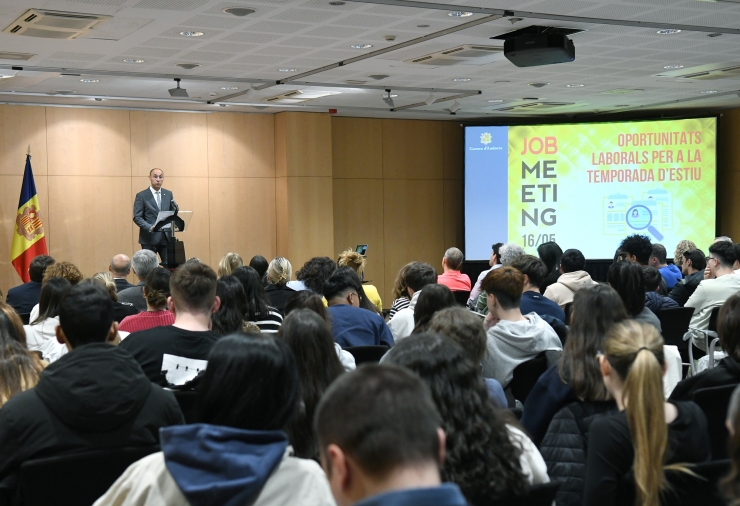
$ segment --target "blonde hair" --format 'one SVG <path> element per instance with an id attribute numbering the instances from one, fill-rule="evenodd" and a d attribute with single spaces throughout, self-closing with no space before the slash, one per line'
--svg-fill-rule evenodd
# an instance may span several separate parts
<path id="1" fill-rule="evenodd" d="M 283 257 L 275 257 L 270 263 L 268 267 L 267 274 L 268 279 L 272 284 L 285 285 L 292 277 L 292 267 L 289 261 Z"/>
<path id="2" fill-rule="evenodd" d="M 94 280 L 107 291 L 110 297 L 114 302 L 118 300 L 117 288 L 113 277 L 111 273 L 107 271 L 99 272 L 93 275 L 92 278 Z"/>
<path id="3" fill-rule="evenodd" d="M 225 276 L 230 275 L 235 269 L 244 265 L 242 257 L 237 253 L 229 252 L 220 260 L 218 270 L 218 278 Z"/>
<path id="4" fill-rule="evenodd" d="M 678 267 L 682 266 L 684 260 L 683 253 L 687 252 L 697 248 L 694 242 L 690 240 L 681 240 L 677 245 L 674 254 L 674 264 Z"/>
<path id="5" fill-rule="evenodd" d="M 395 280 L 392 293 L 394 300 L 400 298 L 404 298 L 409 299 L 408 292 L 408 286 L 406 283 L 406 273 L 411 265 L 415 262 L 411 262 L 404 266 L 400 269 Z"/>
<path id="6" fill-rule="evenodd" d="M 627 419 L 634 449 L 633 470 L 636 488 L 636 504 L 642 506 L 658 506 L 660 502 L 660 493 L 668 487 L 664 472 L 664 462 L 668 440 L 668 431 L 665 416 L 663 384 L 662 380 L 664 363 L 663 338 L 654 326 L 632 320 L 628 320 L 614 325 L 607 334 L 604 341 L 604 352 L 610 365 L 624 382 L 624 402 Z"/>
<path id="7" fill-rule="evenodd" d="M 362 255 L 351 249 L 347 249 L 340 254 L 337 263 L 337 267 L 342 267 L 347 266 L 352 268 L 358 275 L 362 276 L 366 263 L 366 259 Z"/>

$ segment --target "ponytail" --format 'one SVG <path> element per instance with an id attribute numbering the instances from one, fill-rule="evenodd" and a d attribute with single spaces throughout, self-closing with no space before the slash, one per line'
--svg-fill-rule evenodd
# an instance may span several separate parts
<path id="1" fill-rule="evenodd" d="M 636 488 L 636 504 L 642 506 L 659 506 L 661 493 L 667 486 L 664 471 L 664 463 L 668 439 L 662 378 L 664 361 L 663 350 L 663 340 L 658 331 L 652 326 L 632 321 L 627 321 L 616 325 L 610 330 L 604 342 L 605 354 L 610 364 L 624 381 L 624 400 L 626 415 L 634 449 L 634 457 L 633 470 Z"/>

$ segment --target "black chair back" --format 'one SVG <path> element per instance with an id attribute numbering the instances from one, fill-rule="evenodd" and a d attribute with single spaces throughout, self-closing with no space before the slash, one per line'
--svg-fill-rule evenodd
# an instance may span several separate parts
<path id="1" fill-rule="evenodd" d="M 569 326 L 570 324 L 570 320 L 572 311 L 572 307 L 573 303 L 569 301 L 564 307 L 565 318 L 565 322 L 562 322 Z"/>
<path id="2" fill-rule="evenodd" d="M 185 419 L 186 424 L 198 423 L 196 404 L 197 393 L 192 390 L 188 390 L 182 391 L 174 390 L 173 393 L 179 405 Z"/>
<path id="3" fill-rule="evenodd" d="M 523 403 L 527 400 L 526 399 L 541 375 L 547 370 L 547 358 L 545 352 L 543 352 L 526 362 L 520 364 L 513 370 L 513 378 L 509 385 L 512 393 L 516 399 Z"/>
<path id="4" fill-rule="evenodd" d="M 711 313 L 710 316 L 708 324 L 708 328 L 707 330 L 716 332 L 717 328 L 717 324 L 719 312 L 720 312 L 721 306 L 718 306 L 713 308 Z"/>
<path id="5" fill-rule="evenodd" d="M 87 506 L 91 505 L 106 492 L 131 464 L 159 450 L 158 446 L 148 447 L 109 449 L 30 460 L 23 463 L 20 468 L 15 506 Z"/>
<path id="6" fill-rule="evenodd" d="M 711 451 L 713 460 L 718 460 L 728 458 L 727 443 L 729 435 L 725 425 L 725 422 L 730 399 L 734 390 L 737 385 L 730 385 L 700 389 L 694 393 L 694 401 L 702 410 L 706 416 L 710 442 Z"/>
<path id="7" fill-rule="evenodd" d="M 384 354 L 388 351 L 389 347 L 382 345 L 376 346 L 358 346 L 345 348 L 346 351 L 353 355 L 358 366 L 363 363 L 378 363 Z"/>
<path id="8" fill-rule="evenodd" d="M 19 316 L 21 320 L 24 325 L 28 325 L 30 320 L 30 313 L 26 313 L 22 314 L 19 314 Z"/>
<path id="9" fill-rule="evenodd" d="M 688 362 L 688 351 L 689 341 L 684 341 L 683 336 L 688 330 L 690 322 L 694 309 L 689 307 L 672 308 L 659 310 L 655 312 L 661 324 L 663 337 L 666 345 L 672 345 L 677 346 L 684 362 Z"/>
<path id="10" fill-rule="evenodd" d="M 490 506 L 551 506 L 554 502 L 555 498 L 560 486 L 559 482 L 555 481 L 550 483 L 535 485 L 531 486 L 526 496 L 522 497 L 508 497 L 492 502 Z"/>
<path id="11" fill-rule="evenodd" d="M 470 296 L 471 291 L 452 291 L 452 293 L 458 305 L 465 307 L 467 307 L 467 303 Z"/>

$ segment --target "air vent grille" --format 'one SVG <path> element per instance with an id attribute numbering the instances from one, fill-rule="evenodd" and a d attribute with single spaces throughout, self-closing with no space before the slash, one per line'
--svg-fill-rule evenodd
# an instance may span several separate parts
<path id="1" fill-rule="evenodd" d="M 3 30 L 4 33 L 44 38 L 61 39 L 76 39 L 88 33 L 110 18 L 110 16 L 46 10 L 30 9 Z"/>
<path id="2" fill-rule="evenodd" d="M 407 60 L 405 60 L 405 63 L 419 64 L 433 66 L 448 66 L 460 64 L 477 65 L 482 65 L 493 62 L 502 57 L 503 53 L 503 47 L 497 46 L 487 46 L 466 44 L 445 50 Z"/>

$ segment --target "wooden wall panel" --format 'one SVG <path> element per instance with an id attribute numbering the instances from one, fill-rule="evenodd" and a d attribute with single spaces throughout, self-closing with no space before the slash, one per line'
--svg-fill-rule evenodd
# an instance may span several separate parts
<path id="1" fill-rule="evenodd" d="M 209 191 L 210 245 L 211 264 L 215 268 L 223 255 L 230 251 L 239 253 L 246 263 L 255 255 L 262 255 L 269 260 L 276 256 L 276 217 L 275 178 L 211 178 Z"/>
<path id="2" fill-rule="evenodd" d="M 315 177 L 332 177 L 332 153 L 331 116 L 327 113 L 316 113 L 284 112 L 277 115 L 284 118 L 284 124 L 286 172 L 286 176 Z"/>
<path id="3" fill-rule="evenodd" d="M 720 234 L 731 237 L 736 242 L 740 241 L 740 198 L 738 198 L 738 192 L 740 192 L 740 171 L 724 172 L 722 179 L 722 183 L 719 189 L 719 196 L 721 204 L 719 217 L 721 221 L 720 228 Z M 703 250 L 707 249 L 708 245 L 698 245 Z"/>
<path id="4" fill-rule="evenodd" d="M 442 121 L 396 120 L 383 119 L 383 178 L 388 179 L 443 179 L 443 148 Z"/>
<path id="5" fill-rule="evenodd" d="M 190 113 L 137 111 L 131 111 L 131 124 L 130 143 L 132 170 L 133 176 L 148 176 L 151 169 L 156 167 L 162 169 L 166 176 L 187 177 L 208 177 L 208 151 L 207 114 Z"/>
<path id="6" fill-rule="evenodd" d="M 740 108 L 723 112 L 720 120 L 719 127 L 718 152 L 718 203 L 718 222 L 720 234 L 730 236 L 736 241 L 740 240 L 740 201 L 737 196 L 740 189 L 740 153 L 737 149 L 737 145 L 740 138 Z"/>
<path id="7" fill-rule="evenodd" d="M 334 178 L 383 178 L 383 140 L 382 129 L 383 121 L 379 119 L 336 117 L 331 119 L 332 127 L 332 165 Z"/>
<path id="8" fill-rule="evenodd" d="M 290 238 L 288 194 L 288 177 L 276 177 L 275 182 L 276 188 L 275 192 L 276 204 L 276 256 L 282 256 L 287 257 L 289 254 Z"/>
<path id="9" fill-rule="evenodd" d="M 31 148 L 32 166 L 35 179 L 47 174 L 47 145 L 45 108 L 39 107 L 0 105 L 0 167 L 0 175 L 23 175 L 25 164 L 25 157 L 29 143 Z"/>
<path id="10" fill-rule="evenodd" d="M 288 140 L 287 133 L 287 113 L 279 113 L 274 116 L 274 138 L 275 160 L 275 173 L 276 177 L 287 177 L 288 173 L 287 164 L 288 166 L 287 147 Z"/>
<path id="11" fill-rule="evenodd" d="M 399 269 L 409 261 L 419 261 L 428 262 L 441 272 L 441 261 L 445 250 L 444 241 L 443 212 L 443 180 L 386 180 L 384 182 L 384 233 L 385 255 L 385 287 L 391 287 Z"/>
<path id="12" fill-rule="evenodd" d="M 308 260 L 313 257 L 320 256 L 334 257 L 334 242 L 332 177 L 288 177 L 287 182 L 288 227 L 289 231 L 287 257 L 294 267 L 294 272 Z"/>
<path id="13" fill-rule="evenodd" d="M 445 249 L 455 246 L 464 251 L 463 222 L 463 184 L 461 180 L 444 180 L 443 185 L 444 198 L 443 205 L 444 239 Z"/>
<path id="14" fill-rule="evenodd" d="M 251 114 L 216 113 L 207 115 L 208 129 L 208 168 L 210 177 L 275 177 L 274 116 L 269 114 Z"/>
<path id="15" fill-rule="evenodd" d="M 102 176 L 131 177 L 131 156 L 129 111 L 96 109 L 86 109 L 46 107 L 48 155 L 48 174 L 58 176 Z"/>
<path id="16" fill-rule="evenodd" d="M 442 136 L 443 140 L 442 144 L 443 152 L 443 174 L 444 179 L 463 179 L 464 153 L 464 129 L 458 122 L 446 121 L 442 122 Z"/>
<path id="17" fill-rule="evenodd" d="M 390 299 L 390 289 L 386 290 L 385 279 L 385 253 L 383 223 L 383 181 L 378 179 L 333 179 L 334 232 L 334 260 L 345 248 L 353 248 L 358 244 L 368 244 L 368 249 L 365 279 L 370 280 L 379 291 L 385 307 L 389 308 L 392 301 L 384 302 Z"/>
<path id="18" fill-rule="evenodd" d="M 132 194 L 130 177 L 90 176 L 49 176 L 49 226 L 52 232 L 50 253 L 58 261 L 68 260 L 78 266 L 85 276 L 89 276 L 99 271 L 107 270 L 111 257 L 118 253 L 132 254 L 131 236 Z"/>

